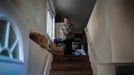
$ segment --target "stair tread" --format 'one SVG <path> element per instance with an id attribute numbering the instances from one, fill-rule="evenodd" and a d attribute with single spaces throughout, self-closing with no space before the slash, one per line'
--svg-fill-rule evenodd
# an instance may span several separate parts
<path id="1" fill-rule="evenodd" d="M 93 73 L 88 71 L 51 71 L 51 75 L 93 75 Z"/>
<path id="2" fill-rule="evenodd" d="M 81 57 L 75 56 L 61 56 L 55 55 L 53 58 L 52 66 L 51 70 L 50 74 L 51 72 L 51 75 L 93 75 L 92 72 L 91 66 L 89 60 L 88 56 L 79 56 Z"/>
<path id="3" fill-rule="evenodd" d="M 67 63 L 72 62 L 73 62 L 76 63 L 74 62 L 79 63 L 91 63 L 87 60 L 80 59 L 78 60 L 67 60 L 63 59 L 59 60 L 58 59 L 54 59 L 53 61 L 54 63 L 58 62 L 56 63 L 61 63 L 66 62 L 64 63 L 69 62 Z"/>
<path id="4" fill-rule="evenodd" d="M 59 65 L 57 64 L 64 65 L 64 64 L 67 65 L 71 65 L 69 64 L 78 65 L 90 65 L 90 63 L 88 62 L 70 62 L 66 61 L 68 62 L 52 62 L 52 65 Z"/>
<path id="5" fill-rule="evenodd" d="M 81 68 L 75 69 L 77 68 L 73 69 L 75 68 L 69 69 L 70 68 L 65 68 L 63 69 L 50 69 L 53 71 L 92 71 L 92 69 L 87 68 L 83 68 L 79 69 Z"/>
<path id="6" fill-rule="evenodd" d="M 77 73 L 81 72 L 92 73 L 92 71 L 88 71 L 84 70 L 85 71 L 79 71 L 69 70 L 65 71 L 57 70 L 55 71 L 51 70 L 51 72 L 79 72 Z"/>
<path id="7" fill-rule="evenodd" d="M 69 56 L 71 57 L 61 56 L 57 56 L 59 57 L 55 57 L 53 58 L 53 62 L 57 63 L 56 62 L 60 63 L 65 62 L 72 62 L 83 63 L 87 63 L 85 62 L 90 63 L 88 57 L 87 56 L 79 57 L 71 56 L 73 57 Z"/>
<path id="8" fill-rule="evenodd" d="M 60 64 L 62 65 L 59 64 L 55 65 L 57 64 L 53 65 L 51 65 L 55 68 L 90 68 L 92 66 L 89 65 L 87 65 L 83 64 L 85 65 L 73 64 Z"/>
<path id="9" fill-rule="evenodd" d="M 54 57 L 52 58 L 56 59 L 54 58 L 59 59 L 57 58 L 62 59 L 70 59 L 68 58 L 73 59 L 82 59 L 80 58 L 85 59 L 89 59 L 88 56 L 62 56 L 54 55 Z"/>

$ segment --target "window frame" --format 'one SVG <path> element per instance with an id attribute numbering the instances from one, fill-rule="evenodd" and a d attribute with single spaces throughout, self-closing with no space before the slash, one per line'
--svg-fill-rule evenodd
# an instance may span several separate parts
<path id="1" fill-rule="evenodd" d="M 17 39 L 17 43 L 16 46 L 18 45 L 18 51 L 17 51 L 17 55 L 16 55 L 18 58 L 10 57 L 10 56 L 8 57 L 7 56 L 4 56 L 0 54 L 0 62 L 10 62 L 10 63 L 24 64 L 24 51 L 23 51 L 23 42 L 22 41 L 21 35 L 18 28 L 17 25 L 8 17 L 4 15 L 0 15 L 0 20 L 4 20 L 8 22 L 6 24 L 9 23 L 10 25 L 9 26 L 10 26 L 10 28 L 12 28 L 13 32 L 14 32 L 16 39 L 13 43 L 12 45 L 14 45 L 14 44 Z M 2 48 L 2 46 L 0 45 L 0 52 Z M 6 36 L 7 32 L 4 33 L 3 35 L 5 34 Z M 8 40 L 8 44 L 10 40 Z M 9 30 L 9 33 L 10 33 L 10 30 Z M 7 35 L 10 36 L 10 34 Z M 9 46 L 7 47 L 9 49 Z M 6 29 L 5 31 L 7 31 Z M 6 47 L 4 47 L 5 49 Z M 12 55 L 14 54 L 12 53 Z M 9 37 L 8 38 L 9 39 Z M 6 37 L 5 37 L 6 38 Z M 5 39 L 6 40 L 6 39 Z"/>
<path id="2" fill-rule="evenodd" d="M 53 41 L 54 38 L 55 40 L 55 11 L 53 9 L 53 4 L 52 6 L 53 2 L 52 4 L 51 0 L 47 0 L 47 5 L 46 9 L 47 21 L 46 20 L 47 24 L 47 28 L 46 31 L 47 29 L 47 34 L 51 41 Z M 48 21 L 51 22 L 48 20 L 52 19 L 51 20 L 52 23 L 49 24 Z M 49 17 L 50 17 L 51 18 L 49 18 Z M 51 25 L 51 26 L 50 27 L 50 25 Z"/>

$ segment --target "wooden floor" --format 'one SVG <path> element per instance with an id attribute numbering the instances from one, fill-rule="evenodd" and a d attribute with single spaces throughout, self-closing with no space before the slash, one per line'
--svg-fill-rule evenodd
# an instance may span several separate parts
<path id="1" fill-rule="evenodd" d="M 78 56 L 80 57 L 76 56 L 56 56 L 58 55 L 54 56 L 52 64 L 52 68 L 50 74 L 53 75 L 93 75 L 92 72 L 92 71 L 88 57 L 89 56 Z"/>

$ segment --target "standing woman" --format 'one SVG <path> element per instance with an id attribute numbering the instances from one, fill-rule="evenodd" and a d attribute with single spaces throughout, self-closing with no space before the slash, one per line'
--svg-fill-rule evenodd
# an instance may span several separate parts
<path id="1" fill-rule="evenodd" d="M 72 26 L 74 26 L 70 21 L 69 17 L 64 17 L 64 24 L 61 28 L 62 32 L 63 32 L 65 39 L 64 37 L 63 43 L 65 44 L 64 53 L 66 55 L 71 55 L 72 53 L 72 42 L 74 38 L 74 34 L 73 33 L 74 27 Z"/>
<path id="2" fill-rule="evenodd" d="M 63 33 L 65 38 L 63 39 L 71 39 L 75 36 L 73 34 L 74 26 L 71 22 L 69 17 L 64 17 L 64 24 L 65 25 L 61 26 L 61 29 Z"/>

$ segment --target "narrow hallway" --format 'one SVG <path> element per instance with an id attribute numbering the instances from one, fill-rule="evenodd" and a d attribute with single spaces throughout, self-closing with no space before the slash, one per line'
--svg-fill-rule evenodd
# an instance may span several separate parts
<path id="1" fill-rule="evenodd" d="M 55 55 L 53 58 L 51 71 L 50 74 L 51 75 L 93 75 L 91 67 L 88 56 L 76 56 L 62 55 Z"/>

